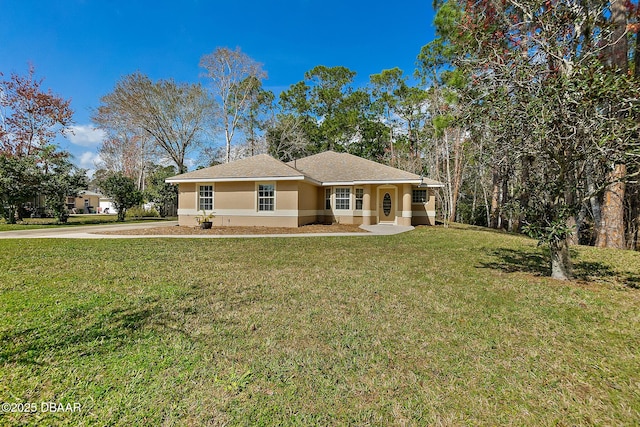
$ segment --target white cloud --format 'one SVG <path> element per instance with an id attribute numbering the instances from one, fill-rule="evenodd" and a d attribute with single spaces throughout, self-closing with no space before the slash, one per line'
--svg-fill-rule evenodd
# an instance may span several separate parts
<path id="1" fill-rule="evenodd" d="M 67 138 L 73 144 L 85 147 L 93 147 L 99 145 L 104 139 L 106 135 L 104 131 L 100 129 L 97 129 L 90 125 L 78 125 L 76 126 L 71 126 L 71 132 L 67 134 Z"/>
<path id="2" fill-rule="evenodd" d="M 92 177 L 96 169 L 96 165 L 100 163 L 101 159 L 99 154 L 94 152 L 87 151 L 82 153 L 77 159 L 76 163 L 79 168 L 87 169 L 87 173 L 89 177 Z"/>

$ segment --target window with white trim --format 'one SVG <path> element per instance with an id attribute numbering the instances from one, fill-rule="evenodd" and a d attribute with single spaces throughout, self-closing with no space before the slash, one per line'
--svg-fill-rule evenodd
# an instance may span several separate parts
<path id="1" fill-rule="evenodd" d="M 275 184 L 258 184 L 258 211 L 275 211 Z"/>
<path id="2" fill-rule="evenodd" d="M 363 208 L 363 200 L 364 190 L 361 188 L 356 188 L 355 191 L 355 209 L 358 210 L 362 210 Z"/>
<path id="3" fill-rule="evenodd" d="M 214 196 L 213 185 L 200 185 L 199 188 L 199 195 L 198 210 L 212 210 L 214 203 Z"/>
<path id="4" fill-rule="evenodd" d="M 335 210 L 350 210 L 350 188 L 335 188 Z"/>
<path id="5" fill-rule="evenodd" d="M 427 190 L 425 189 L 413 189 L 412 196 L 412 203 L 415 204 L 419 204 L 426 203 L 427 201 Z"/>
<path id="6" fill-rule="evenodd" d="M 330 210 L 331 208 L 331 188 L 326 188 L 325 191 L 325 208 L 326 210 Z"/>

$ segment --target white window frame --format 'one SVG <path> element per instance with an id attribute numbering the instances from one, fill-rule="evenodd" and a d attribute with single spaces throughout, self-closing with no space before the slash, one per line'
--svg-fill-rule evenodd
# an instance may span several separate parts
<path id="1" fill-rule="evenodd" d="M 415 188 L 413 189 L 412 190 L 412 204 L 425 204 L 428 202 L 428 198 L 429 198 L 427 189 Z M 420 199 L 421 200 L 416 200 L 416 192 L 424 192 L 424 200 Z"/>
<path id="2" fill-rule="evenodd" d="M 256 184 L 256 210 L 259 212 L 276 212 L 276 186 L 275 182 L 263 182 Z M 272 196 L 262 196 L 260 186 L 272 186 Z M 273 200 L 270 202 L 271 209 L 261 209 L 261 200 L 267 200 L 269 199 Z"/>
<path id="3" fill-rule="evenodd" d="M 350 187 L 336 187 L 334 190 L 335 210 L 351 210 L 351 196 L 352 192 Z M 346 208 L 342 207 L 345 200 L 347 204 Z M 345 195 L 346 192 L 346 198 Z"/>
<path id="4" fill-rule="evenodd" d="M 354 206 L 355 210 L 360 211 L 363 209 L 364 190 L 365 189 L 360 187 L 360 188 L 356 187 L 354 190 L 355 202 Z M 360 202 L 360 207 L 358 207 L 358 202 Z M 360 192 L 360 197 L 359 195 Z"/>
<path id="5" fill-rule="evenodd" d="M 198 199 L 197 201 L 198 211 L 210 211 L 214 209 L 214 201 L 215 195 L 214 197 L 215 190 L 213 184 L 207 184 L 205 185 L 199 185 L 197 195 Z M 202 193 L 202 189 L 206 187 L 211 187 L 211 195 L 203 197 Z M 209 208 L 202 207 L 202 202 L 210 198 L 211 203 L 211 207 Z"/>

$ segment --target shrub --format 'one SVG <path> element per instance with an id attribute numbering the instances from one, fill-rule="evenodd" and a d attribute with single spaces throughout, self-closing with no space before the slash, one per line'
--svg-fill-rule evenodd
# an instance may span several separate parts
<path id="1" fill-rule="evenodd" d="M 126 218 L 131 218 L 154 217 L 160 217 L 158 211 L 154 208 L 149 209 L 145 209 L 142 207 L 132 207 L 126 211 Z"/>

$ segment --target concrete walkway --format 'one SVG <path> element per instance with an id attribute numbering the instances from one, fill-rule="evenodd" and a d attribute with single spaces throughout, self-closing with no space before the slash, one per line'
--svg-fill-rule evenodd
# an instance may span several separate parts
<path id="1" fill-rule="evenodd" d="M 352 236 L 357 237 L 377 235 L 391 235 L 413 230 L 414 227 L 387 225 L 378 225 L 360 226 L 370 233 L 306 233 L 282 234 L 236 235 L 132 235 L 94 234 L 99 232 L 139 229 L 159 227 L 176 226 L 178 221 L 163 221 L 155 222 L 131 224 L 115 224 L 57 227 L 27 230 L 20 230 L 0 232 L 0 239 L 41 238 L 93 239 L 152 238 L 236 238 L 285 237 L 319 237 Z"/>

